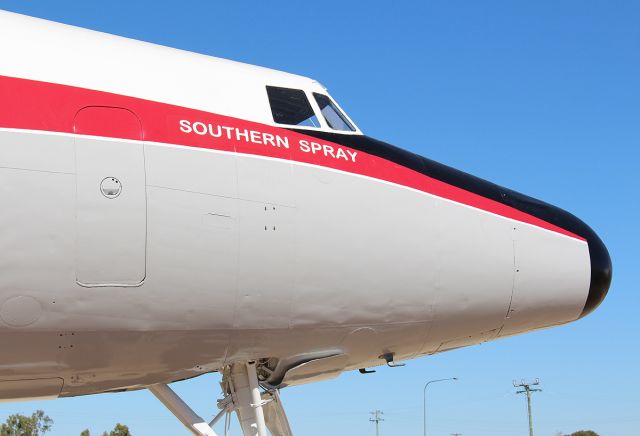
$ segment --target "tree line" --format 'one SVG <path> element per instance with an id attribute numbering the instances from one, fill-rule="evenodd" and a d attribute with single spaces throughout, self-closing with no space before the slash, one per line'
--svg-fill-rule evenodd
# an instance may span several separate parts
<path id="1" fill-rule="evenodd" d="M 42 436 L 53 428 L 54 421 L 41 410 L 37 410 L 31 416 L 27 416 L 20 414 L 15 414 L 8 417 L 5 422 L 0 427 L 0 436 Z M 128 427 L 123 424 L 117 423 L 113 430 L 103 432 L 102 436 L 132 436 Z M 564 436 L 599 436 L 597 433 L 591 430 L 580 430 Z M 80 436 L 91 436 L 90 431 L 86 429 L 80 433 Z"/>
<path id="2" fill-rule="evenodd" d="M 54 422 L 43 410 L 37 410 L 30 416 L 19 414 L 10 415 L 0 427 L 0 436 L 41 436 L 48 432 L 52 429 Z M 132 436 L 128 426 L 117 422 L 113 430 L 103 432 L 102 436 Z M 87 428 L 80 433 L 80 436 L 91 436 L 90 431 Z"/>

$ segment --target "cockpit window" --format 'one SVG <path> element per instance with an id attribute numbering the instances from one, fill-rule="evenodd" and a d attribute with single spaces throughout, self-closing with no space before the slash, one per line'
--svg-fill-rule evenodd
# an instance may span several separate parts
<path id="1" fill-rule="evenodd" d="M 325 95 L 317 93 L 312 93 L 328 125 L 334 130 L 349 131 L 356 131 L 353 126 L 335 104 L 331 101 L 329 97 Z"/>
<path id="2" fill-rule="evenodd" d="M 266 87 L 273 118 L 276 123 L 281 124 L 314 127 L 320 127 L 320 124 L 316 116 L 304 91 L 303 90 L 269 86 Z"/>

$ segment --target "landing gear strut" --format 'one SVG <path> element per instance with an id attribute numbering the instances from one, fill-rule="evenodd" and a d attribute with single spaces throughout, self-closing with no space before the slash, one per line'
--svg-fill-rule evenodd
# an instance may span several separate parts
<path id="1" fill-rule="evenodd" d="M 199 416 L 170 388 L 165 384 L 152 385 L 148 388 L 192 433 L 198 436 L 217 436 L 211 427 Z"/>
<path id="2" fill-rule="evenodd" d="M 225 397 L 217 402 L 220 411 L 209 424 L 199 416 L 170 388 L 164 384 L 151 385 L 149 389 L 192 433 L 198 436 L 217 436 L 212 427 L 224 416 L 235 410 L 244 436 L 268 436 L 267 429 L 274 436 L 293 436 L 277 390 L 268 390 L 261 393 L 258 380 L 255 361 L 232 364 L 223 368 L 222 373 L 223 377 L 221 385 Z M 227 431 L 225 424 L 225 436 Z"/>

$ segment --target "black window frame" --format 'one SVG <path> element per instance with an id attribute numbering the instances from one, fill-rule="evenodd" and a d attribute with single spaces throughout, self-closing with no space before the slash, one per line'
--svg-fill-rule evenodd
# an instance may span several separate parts
<path id="1" fill-rule="evenodd" d="M 276 124 L 300 127 L 321 128 L 320 120 L 313 107 L 305 91 L 301 89 L 266 85 L 266 91 L 273 120 Z M 298 110 L 295 109 L 298 102 Z"/>
<path id="2" fill-rule="evenodd" d="M 314 92 L 312 94 L 319 109 L 321 114 L 325 121 L 328 127 L 335 131 L 346 132 L 357 132 L 355 125 L 349 120 L 344 112 L 340 109 L 332 98 L 325 94 Z M 344 124 L 347 128 L 346 129 L 334 127 L 323 111 L 323 109 L 329 105 L 333 111 Z M 323 103 L 318 99 L 326 99 L 326 103 L 323 107 Z"/>

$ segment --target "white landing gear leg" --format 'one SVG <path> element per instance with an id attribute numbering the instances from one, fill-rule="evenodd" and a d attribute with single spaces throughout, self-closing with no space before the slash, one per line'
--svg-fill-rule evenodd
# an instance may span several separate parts
<path id="1" fill-rule="evenodd" d="M 277 390 L 261 393 L 258 383 L 255 361 L 246 363 L 235 363 L 223 370 L 222 389 L 226 396 L 218 405 L 223 410 L 236 410 L 244 436 L 267 436 L 267 427 L 273 436 L 293 436 Z M 231 401 L 232 406 L 228 407 Z"/>
<path id="2" fill-rule="evenodd" d="M 232 395 L 232 398 L 244 436 L 267 436 L 263 407 L 264 403 L 261 397 L 257 378 L 255 361 L 246 363 L 237 363 L 233 364 L 224 372 L 223 385 L 227 385 L 225 390 Z"/>
<path id="3" fill-rule="evenodd" d="M 147 388 L 176 416 L 194 435 L 201 436 L 217 436 L 211 427 L 199 416 L 170 388 L 165 384 L 156 384 Z"/>

